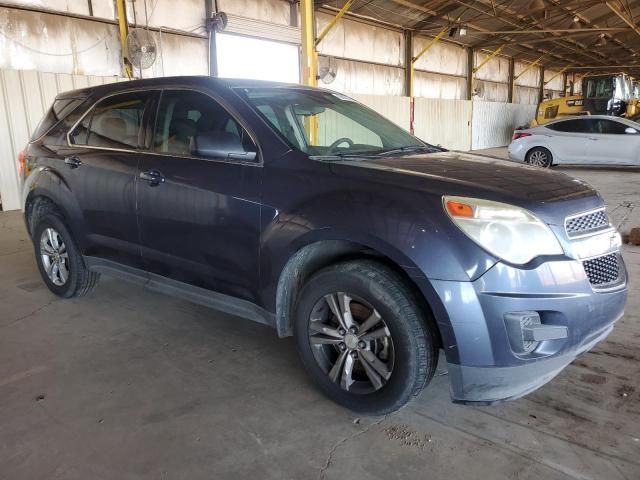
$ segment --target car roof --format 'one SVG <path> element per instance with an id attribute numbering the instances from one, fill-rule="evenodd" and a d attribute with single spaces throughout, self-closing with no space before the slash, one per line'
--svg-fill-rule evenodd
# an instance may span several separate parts
<path id="1" fill-rule="evenodd" d="M 64 92 L 56 98 L 83 97 L 98 93 L 102 95 L 125 90 L 154 87 L 162 88 L 175 86 L 186 87 L 194 87 L 203 86 L 229 88 L 312 88 L 297 84 L 249 79 L 231 79 L 206 76 L 171 76 L 137 80 L 126 80 Z"/>
<path id="2" fill-rule="evenodd" d="M 576 115 L 572 116 L 564 116 L 561 118 L 555 119 L 540 126 L 546 126 L 569 120 L 582 119 L 606 119 L 620 122 L 626 124 L 633 121 L 623 117 L 619 117 L 608 115 Z"/>

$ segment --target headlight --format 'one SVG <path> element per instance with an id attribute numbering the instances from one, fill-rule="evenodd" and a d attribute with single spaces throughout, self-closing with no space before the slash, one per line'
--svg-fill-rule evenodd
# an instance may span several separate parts
<path id="1" fill-rule="evenodd" d="M 556 255 L 563 254 L 563 250 L 556 237 L 547 225 L 527 210 L 507 204 L 479 199 L 449 196 L 443 196 L 443 202 L 445 210 L 454 223 L 477 244 L 495 256 L 513 264 L 524 264 L 541 255 Z"/>

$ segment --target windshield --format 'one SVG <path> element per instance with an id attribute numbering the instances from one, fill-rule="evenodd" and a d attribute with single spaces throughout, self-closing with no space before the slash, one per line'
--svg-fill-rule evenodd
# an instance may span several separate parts
<path id="1" fill-rule="evenodd" d="M 587 81 L 587 98 L 612 98 L 614 90 L 614 78 L 610 77 L 603 77 L 599 78 L 589 78 Z"/>
<path id="2" fill-rule="evenodd" d="M 304 88 L 272 87 L 274 88 L 243 88 L 237 90 L 261 116 L 267 120 L 292 146 L 312 156 L 360 154 L 375 154 L 387 151 L 417 148 L 428 148 L 422 142 L 372 110 L 341 94 Z"/>

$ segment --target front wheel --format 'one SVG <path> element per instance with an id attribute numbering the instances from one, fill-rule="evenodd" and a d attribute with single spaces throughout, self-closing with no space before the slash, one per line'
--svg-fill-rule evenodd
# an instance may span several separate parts
<path id="1" fill-rule="evenodd" d="M 551 167 L 553 163 L 553 157 L 550 151 L 543 147 L 535 147 L 528 152 L 526 156 L 526 162 L 534 166 L 545 168 Z"/>
<path id="2" fill-rule="evenodd" d="M 433 322 L 418 307 L 414 294 L 394 271 L 373 261 L 355 261 L 338 264 L 322 270 L 313 276 L 304 287 L 297 303 L 294 330 L 298 350 L 305 368 L 313 380 L 328 397 L 351 410 L 366 414 L 385 414 L 398 409 L 407 403 L 412 396 L 417 395 L 432 378 L 437 364 L 437 344 Z"/>

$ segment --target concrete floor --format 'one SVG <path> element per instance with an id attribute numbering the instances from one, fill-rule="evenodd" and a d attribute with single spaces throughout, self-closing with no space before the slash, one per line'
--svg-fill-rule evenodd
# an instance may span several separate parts
<path id="1" fill-rule="evenodd" d="M 0 479 L 243 479 L 371 478 L 522 479 L 578 479 L 611 480 L 640 478 L 640 291 L 640 247 L 624 247 L 632 284 L 627 314 L 608 339 L 575 361 L 551 383 L 523 399 L 501 405 L 479 408 L 454 405 L 449 402 L 445 364 L 441 364 L 432 385 L 405 409 L 382 418 L 358 418 L 322 397 L 310 384 L 300 366 L 291 339 L 279 340 L 270 329 L 103 277 L 97 290 L 85 298 L 65 301 L 52 296 L 40 280 L 30 244 L 18 213 L 0 213 Z M 599 187 L 617 223 L 627 223 L 635 214 L 627 203 L 640 205 L 640 170 L 562 170 Z"/>

